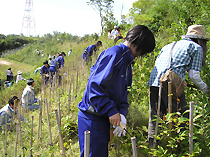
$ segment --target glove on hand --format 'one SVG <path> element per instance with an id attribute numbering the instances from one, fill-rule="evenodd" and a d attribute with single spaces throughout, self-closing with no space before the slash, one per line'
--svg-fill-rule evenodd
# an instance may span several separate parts
<path id="1" fill-rule="evenodd" d="M 49 77 L 49 75 L 47 74 L 44 76 Z"/>
<path id="2" fill-rule="evenodd" d="M 67 77 L 67 74 L 65 72 L 64 75 L 65 76 Z"/>
<path id="3" fill-rule="evenodd" d="M 113 131 L 113 134 L 119 136 L 117 137 L 121 137 L 122 132 L 124 136 L 126 135 L 126 131 L 124 130 L 119 126 L 115 127 L 116 126 L 112 126 L 116 129 Z M 124 115 L 120 114 L 121 118 L 121 122 L 125 127 L 126 129 L 126 119 Z"/>

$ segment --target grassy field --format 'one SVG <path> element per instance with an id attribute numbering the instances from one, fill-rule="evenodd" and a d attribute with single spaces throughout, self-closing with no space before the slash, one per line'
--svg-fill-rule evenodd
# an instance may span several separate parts
<path id="1" fill-rule="evenodd" d="M 32 148 L 33 156 L 55 156 L 57 157 L 62 156 L 61 145 L 59 141 L 59 133 L 54 109 L 59 109 L 59 103 L 61 110 L 61 130 L 66 156 L 78 157 L 80 153 L 79 148 L 77 129 L 77 116 L 78 110 L 77 105 L 82 99 L 90 71 L 90 67 L 95 61 L 101 51 L 114 45 L 114 43 L 105 37 L 99 37 L 103 44 L 97 55 L 93 57 L 92 62 L 88 66 L 84 65 L 82 57 L 83 50 L 89 45 L 95 44 L 95 40 L 84 42 L 71 42 L 65 41 L 61 43 L 55 40 L 50 41 L 44 44 L 37 43 L 33 44 L 28 47 L 16 52 L 15 54 L 5 56 L 3 60 L 13 63 L 9 65 L 0 65 L 0 76 L 6 80 L 6 71 L 10 66 L 15 76 L 18 70 L 22 71 L 25 78 L 32 77 L 35 81 L 35 90 L 36 96 L 42 99 L 42 114 L 38 111 L 26 113 L 22 113 L 27 120 L 27 123 L 21 122 L 21 131 L 7 132 L 7 155 L 14 157 L 16 145 L 17 143 L 17 155 L 26 156 L 30 156 L 30 150 Z M 169 139 L 168 120 L 164 124 L 166 125 L 162 134 L 159 138 L 163 139 L 164 145 L 155 150 L 148 149 L 147 144 L 147 134 L 149 99 L 149 89 L 147 85 L 148 79 L 158 53 L 157 49 L 161 47 L 161 43 L 157 40 L 157 46 L 154 52 L 142 58 L 136 59 L 133 68 L 133 76 L 132 87 L 129 91 L 128 98 L 130 104 L 129 113 L 127 117 L 127 129 L 131 134 L 137 138 L 138 144 L 137 150 L 139 156 L 146 157 L 153 153 L 160 154 L 165 157 L 170 156 L 183 156 L 188 154 L 188 139 L 189 131 Z M 203 143 L 208 144 L 210 138 L 208 129 L 209 125 L 208 112 L 210 109 L 207 104 L 209 103 L 209 95 L 205 95 L 195 89 L 186 88 L 186 93 L 187 101 L 195 101 L 197 106 L 195 106 L 195 113 L 196 131 L 195 136 L 196 140 L 195 151 L 196 153 L 200 152 L 202 155 L 203 147 L 207 152 L 208 147 L 203 146 Z M 63 83 L 52 88 L 48 86 L 45 93 L 41 87 L 41 76 L 33 73 L 36 68 L 41 66 L 44 60 L 48 59 L 48 55 L 54 55 L 63 51 L 68 53 L 69 49 L 73 49 L 73 54 L 65 57 L 65 71 L 68 76 L 63 78 Z M 132 146 L 130 136 L 118 138 L 114 137 L 112 143 L 120 147 L 113 147 L 109 152 L 109 157 L 121 156 L 126 157 L 132 156 Z M 6 105 L 8 98 L 14 95 L 21 96 L 23 90 L 26 85 L 26 81 L 22 81 L 12 86 L 11 88 L 1 91 L 0 96 L 0 107 Z M 4 156 L 5 152 L 5 135 L 3 131 L 0 135 L 0 156 Z M 209 80 L 209 67 L 204 67 L 202 75 L 204 79 L 210 87 Z M 43 50 L 43 57 L 37 55 L 34 51 L 36 49 Z M 176 147 L 180 140 L 184 150 L 177 150 Z M 33 137 L 31 133 L 31 116 L 34 116 L 33 127 Z M 167 142 L 173 143 L 170 148 L 166 146 Z M 207 57 L 208 62 L 210 57 L 208 52 Z M 49 108 L 49 112 L 47 114 L 47 104 Z M 15 118 L 15 122 L 18 122 L 18 118 Z M 51 130 L 49 130 L 49 120 Z M 33 146 L 31 147 L 31 137 Z M 40 115 L 42 115 L 40 124 Z M 19 137 L 22 133 L 22 138 Z M 16 136 L 18 140 L 16 141 Z"/>
<path id="2" fill-rule="evenodd" d="M 16 74 L 17 76 L 17 72 L 19 69 L 22 73 L 22 75 L 23 77 L 27 75 L 24 74 L 28 74 L 32 72 L 33 72 L 33 71 L 35 68 L 35 66 L 29 64 L 21 63 L 23 62 L 18 62 L 13 60 L 9 60 L 4 58 L 0 58 L 0 77 L 2 81 L 5 81 L 7 77 L 6 74 L 6 70 L 7 72 L 8 68 L 12 68 L 11 69 L 15 78 Z M 6 63 L 4 62 L 2 61 L 6 61 Z"/>

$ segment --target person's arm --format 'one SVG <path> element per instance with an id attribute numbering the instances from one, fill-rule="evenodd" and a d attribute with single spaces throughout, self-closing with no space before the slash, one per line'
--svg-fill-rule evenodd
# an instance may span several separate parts
<path id="1" fill-rule="evenodd" d="M 209 89 L 208 91 L 208 87 L 205 82 L 204 83 L 200 76 L 200 72 L 198 71 L 197 71 L 190 69 L 189 72 L 188 77 L 189 75 L 189 77 L 196 86 L 204 93 L 208 93 Z"/>
<path id="2" fill-rule="evenodd" d="M 47 74 L 44 74 L 44 68 L 43 66 L 40 70 L 40 72 L 41 76 L 45 76 Z"/>
<path id="3" fill-rule="evenodd" d="M 25 122 L 26 124 L 27 122 L 23 115 L 21 115 L 21 121 Z"/>
<path id="4" fill-rule="evenodd" d="M 190 48 L 193 50 L 191 50 L 192 54 L 190 54 L 194 56 L 192 58 L 192 62 L 188 75 L 189 77 L 193 82 L 202 92 L 206 93 L 208 92 L 208 88 L 206 84 L 207 83 L 204 83 L 200 76 L 200 72 L 202 68 L 202 62 L 203 54 L 203 50 L 201 46 L 197 46 L 191 45 L 195 47 Z"/>

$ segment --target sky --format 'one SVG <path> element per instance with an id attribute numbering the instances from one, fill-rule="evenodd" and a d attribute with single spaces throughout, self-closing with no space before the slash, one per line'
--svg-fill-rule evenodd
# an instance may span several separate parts
<path id="1" fill-rule="evenodd" d="M 100 33 L 101 29 L 100 22 L 100 16 L 92 7 L 87 5 L 88 0 L 33 0 L 33 4 L 34 14 L 30 15 L 35 18 L 35 28 L 33 24 L 33 28 L 29 34 L 42 36 L 45 34 L 49 33 L 53 34 L 54 31 L 61 32 L 61 33 L 65 32 L 74 35 L 83 36 L 86 34 Z M 20 35 L 22 29 L 24 35 L 26 28 L 22 28 L 24 13 L 26 13 L 25 8 L 26 0 L 0 0 L 0 33 L 5 35 L 12 34 Z M 114 0 L 113 9 L 115 18 L 120 22 L 121 9 L 123 16 L 124 15 L 128 14 L 133 2 L 138 0 Z M 122 9 L 123 4 L 123 11 Z M 23 23 L 26 24 L 26 22 Z"/>

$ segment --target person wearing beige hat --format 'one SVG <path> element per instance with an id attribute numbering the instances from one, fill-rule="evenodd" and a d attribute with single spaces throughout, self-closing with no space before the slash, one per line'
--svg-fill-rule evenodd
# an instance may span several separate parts
<path id="1" fill-rule="evenodd" d="M 156 121 L 153 120 L 156 118 L 157 112 L 157 108 L 159 91 L 160 83 L 159 79 L 165 74 L 168 69 L 169 69 L 178 74 L 180 78 L 184 81 L 187 71 L 189 77 L 196 86 L 204 93 L 208 93 L 209 90 L 205 82 L 201 79 L 200 74 L 201 68 L 202 70 L 202 65 L 205 65 L 205 60 L 206 56 L 207 48 L 206 44 L 209 39 L 210 38 L 206 38 L 205 30 L 204 26 L 200 25 L 192 25 L 188 27 L 187 34 L 182 36 L 182 40 L 168 44 L 161 49 L 160 53 L 155 62 L 155 65 L 151 73 L 148 85 L 150 88 L 150 94 L 149 115 L 148 136 L 150 145 L 153 145 L 154 136 L 154 128 L 156 125 Z M 189 113 L 183 113 L 188 109 L 187 104 L 184 91 L 183 94 L 175 100 L 174 98 L 172 101 L 172 112 L 180 112 L 185 117 L 189 118 Z M 161 93 L 161 99 L 160 116 L 162 119 L 165 113 L 166 116 L 167 112 L 168 100 L 168 95 L 163 89 Z M 171 61 L 170 58 L 170 53 L 172 49 Z"/>
<path id="2" fill-rule="evenodd" d="M 18 70 L 16 79 L 16 83 L 17 85 L 18 81 L 23 80 L 27 80 L 23 78 L 21 74 L 23 73 L 20 71 L 19 72 Z"/>

